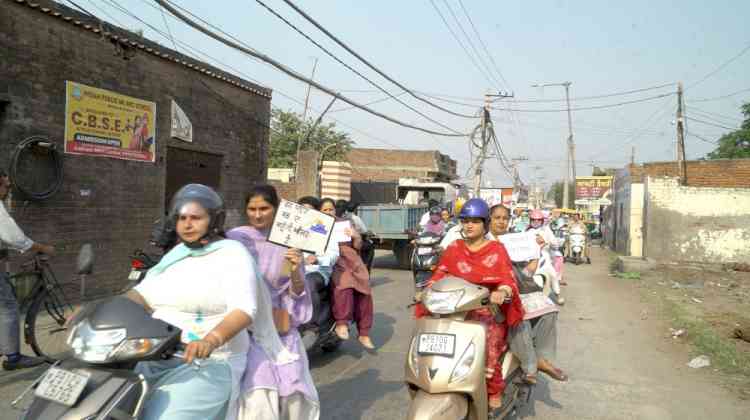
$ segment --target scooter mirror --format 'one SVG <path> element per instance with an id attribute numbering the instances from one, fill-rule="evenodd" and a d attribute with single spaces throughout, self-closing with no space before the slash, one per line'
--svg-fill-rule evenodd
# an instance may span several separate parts
<path id="1" fill-rule="evenodd" d="M 77 270 L 78 274 L 91 274 L 93 268 L 94 258 L 94 253 L 92 245 L 89 243 L 85 243 L 81 248 L 78 255 L 77 262 Z"/>

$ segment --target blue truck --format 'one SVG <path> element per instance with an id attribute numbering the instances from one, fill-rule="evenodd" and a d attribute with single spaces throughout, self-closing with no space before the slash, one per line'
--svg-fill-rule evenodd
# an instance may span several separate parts
<path id="1" fill-rule="evenodd" d="M 379 204 L 375 205 L 363 205 L 359 207 L 358 214 L 366 225 L 370 232 L 374 234 L 374 241 L 377 247 L 383 249 L 391 249 L 398 262 L 399 267 L 403 269 L 409 269 L 413 247 L 411 243 L 419 229 L 419 223 L 422 216 L 428 210 L 427 206 L 421 205 L 389 204 Z"/>

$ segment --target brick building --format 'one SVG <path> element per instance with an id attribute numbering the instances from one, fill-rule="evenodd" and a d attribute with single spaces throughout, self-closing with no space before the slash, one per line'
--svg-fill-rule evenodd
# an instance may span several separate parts
<path id="1" fill-rule="evenodd" d="M 190 182 L 200 182 L 216 187 L 226 200 L 229 225 L 240 224 L 243 199 L 249 183 L 265 179 L 271 90 L 251 83 L 150 41 L 138 35 L 92 19 L 65 6 L 49 1 L 0 0 L 0 154 L 0 165 L 7 168 L 14 145 L 32 135 L 46 136 L 63 153 L 66 116 L 66 82 L 70 81 L 156 103 L 154 162 L 148 162 L 67 154 L 62 154 L 64 175 L 61 190 L 47 200 L 27 202 L 16 194 L 10 204 L 14 217 L 31 238 L 57 246 L 59 255 L 51 261 L 60 279 L 71 282 L 75 255 L 82 243 L 94 243 L 97 260 L 93 277 L 88 286 L 110 289 L 123 283 L 129 269 L 129 256 L 134 249 L 144 247 L 153 221 L 163 215 L 170 196 L 181 186 Z M 192 143 L 170 138 L 172 120 L 169 109 L 172 101 L 177 102 L 192 123 Z"/>
<path id="2" fill-rule="evenodd" d="M 457 162 L 448 156 L 435 151 L 391 150 L 382 149 L 354 148 L 348 153 L 347 158 L 352 167 L 352 182 L 398 182 L 398 178 L 428 178 L 433 181 L 450 181 L 457 178 Z"/>

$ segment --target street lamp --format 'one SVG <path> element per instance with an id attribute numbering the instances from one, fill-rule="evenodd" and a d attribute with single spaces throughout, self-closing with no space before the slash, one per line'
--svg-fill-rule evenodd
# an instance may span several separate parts
<path id="1" fill-rule="evenodd" d="M 569 89 L 572 84 L 573 83 L 569 81 L 558 83 L 534 84 L 530 86 L 533 87 L 561 86 L 565 88 L 568 121 L 569 135 L 567 142 L 568 147 L 567 152 L 566 172 L 564 181 L 563 192 L 563 207 L 568 209 L 569 199 L 568 201 L 571 167 L 573 172 L 573 177 L 575 180 L 575 162 L 574 147 L 572 127 L 572 120 L 569 93 Z"/>

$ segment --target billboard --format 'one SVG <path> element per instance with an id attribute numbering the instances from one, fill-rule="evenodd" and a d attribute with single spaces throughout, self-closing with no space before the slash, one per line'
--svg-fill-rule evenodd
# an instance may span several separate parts
<path id="1" fill-rule="evenodd" d="M 586 205 L 607 205 L 611 204 L 609 197 L 612 186 L 613 176 L 584 176 L 576 178 L 575 188 L 576 196 L 575 204 Z"/>
<path id="2" fill-rule="evenodd" d="M 65 153 L 106 157 L 149 162 L 155 162 L 155 132 L 156 128 L 155 119 L 156 103 L 123 95 L 110 91 L 84 85 L 76 82 L 66 81 Z"/>

